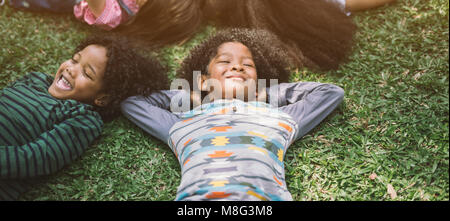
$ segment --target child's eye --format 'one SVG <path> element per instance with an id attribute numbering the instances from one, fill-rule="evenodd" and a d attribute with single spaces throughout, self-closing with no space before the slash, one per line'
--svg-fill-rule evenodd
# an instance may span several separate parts
<path id="1" fill-rule="evenodd" d="M 252 64 L 244 64 L 244 66 L 250 67 L 254 67 L 254 65 Z"/>
<path id="2" fill-rule="evenodd" d="M 225 60 L 219 60 L 218 63 L 224 63 L 226 64 L 231 63 L 229 61 Z"/>
<path id="3" fill-rule="evenodd" d="M 82 72 L 84 76 L 90 79 L 91 80 L 93 80 L 91 76 L 84 70 L 82 71 L 84 72 Z"/>

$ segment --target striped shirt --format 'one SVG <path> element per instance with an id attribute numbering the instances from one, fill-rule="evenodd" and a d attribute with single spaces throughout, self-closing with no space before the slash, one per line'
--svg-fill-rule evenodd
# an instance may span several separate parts
<path id="1" fill-rule="evenodd" d="M 54 173 L 78 158 L 86 149 L 101 133 L 103 123 L 99 114 L 95 112 L 92 106 L 73 100 L 59 100 L 53 97 L 48 93 L 48 89 L 54 79 L 46 74 L 33 72 L 25 76 L 8 87 L 0 90 L 0 200 L 15 200 L 21 192 L 25 191 L 35 178 Z"/>

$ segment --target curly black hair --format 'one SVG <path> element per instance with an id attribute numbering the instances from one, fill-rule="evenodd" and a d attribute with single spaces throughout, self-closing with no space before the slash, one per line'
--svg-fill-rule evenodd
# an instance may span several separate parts
<path id="1" fill-rule="evenodd" d="M 107 63 L 103 79 L 103 85 L 102 92 L 108 94 L 111 98 L 110 102 L 104 107 L 95 106 L 97 113 L 98 111 L 105 122 L 109 121 L 120 115 L 120 103 L 125 99 L 131 96 L 138 95 L 146 96 L 155 91 L 160 90 L 167 89 L 169 84 L 167 73 L 167 67 L 163 66 L 158 60 L 152 57 L 145 57 L 138 52 L 137 49 L 131 48 L 131 43 L 127 38 L 116 35 L 101 35 L 97 34 L 82 41 L 76 48 L 74 53 L 78 52 L 90 45 L 98 45 L 107 48 Z"/>
<path id="2" fill-rule="evenodd" d="M 207 68 L 213 57 L 217 55 L 219 47 L 223 44 L 229 42 L 239 42 L 246 46 L 250 51 L 254 60 L 257 72 L 258 79 L 266 79 L 266 85 L 268 85 L 270 79 L 277 79 L 280 83 L 289 81 L 290 73 L 293 63 L 292 57 L 288 53 L 283 43 L 274 35 L 266 30 L 262 30 L 241 28 L 234 28 L 220 31 L 191 50 L 190 54 L 183 62 L 177 73 L 177 77 L 187 80 L 189 82 L 191 90 L 193 90 L 193 75 L 194 71 L 201 71 L 201 75 L 208 75 Z"/>
<path id="3" fill-rule="evenodd" d="M 353 42 L 353 38 L 356 31 L 356 27 L 351 18 L 343 13 L 338 5 L 328 0 L 219 0 L 205 0 L 205 16 L 207 20 L 221 27 L 237 27 L 267 29 L 275 34 L 284 42 L 289 45 L 294 55 L 301 53 L 310 61 L 306 63 L 303 58 L 303 64 L 310 68 L 322 70 L 337 69 L 341 63 L 346 61 L 352 50 Z"/>
<path id="4" fill-rule="evenodd" d="M 122 25 L 117 29 L 118 33 L 124 34 L 131 37 L 135 40 L 144 43 L 152 48 L 157 49 L 167 45 L 183 42 L 193 37 L 198 32 L 201 30 L 203 23 L 203 15 L 201 11 L 201 6 L 204 0 L 151 0 L 146 3 L 139 11 L 135 18 L 130 25 Z"/>

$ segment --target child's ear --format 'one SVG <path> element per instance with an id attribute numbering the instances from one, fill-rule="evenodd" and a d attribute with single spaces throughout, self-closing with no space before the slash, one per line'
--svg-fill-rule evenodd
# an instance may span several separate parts
<path id="1" fill-rule="evenodd" d="M 96 106 L 103 107 L 107 106 L 111 101 L 111 99 L 112 99 L 110 95 L 106 94 L 102 94 L 98 96 L 94 101 L 94 103 Z"/>

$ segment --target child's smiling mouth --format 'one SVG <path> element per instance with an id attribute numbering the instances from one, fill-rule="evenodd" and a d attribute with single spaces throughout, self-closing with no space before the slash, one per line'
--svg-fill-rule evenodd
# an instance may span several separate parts
<path id="1" fill-rule="evenodd" d="M 228 74 L 230 75 L 226 75 L 225 78 L 228 79 L 240 81 L 244 81 L 247 79 L 243 78 L 245 77 L 239 74 Z"/>
<path id="2" fill-rule="evenodd" d="M 56 83 L 56 85 L 59 89 L 67 91 L 72 90 L 73 88 L 70 82 L 65 78 L 63 74 L 62 73 L 60 77 Z"/>

